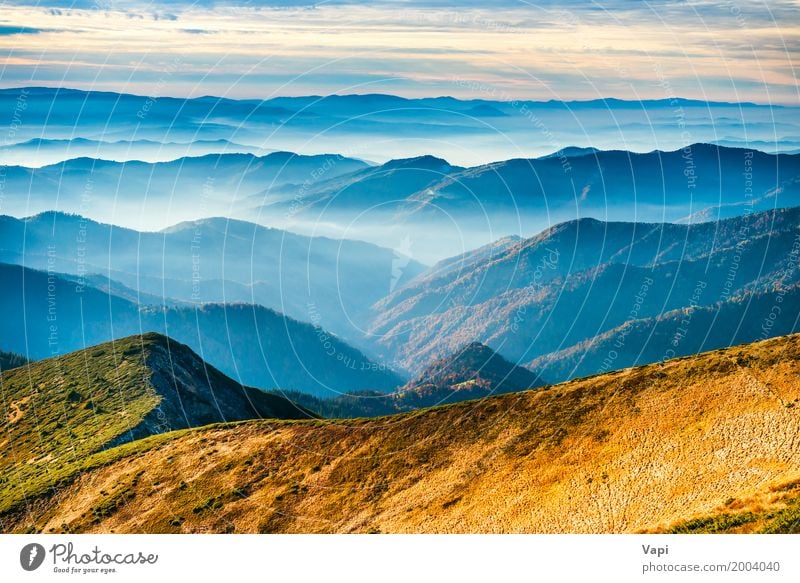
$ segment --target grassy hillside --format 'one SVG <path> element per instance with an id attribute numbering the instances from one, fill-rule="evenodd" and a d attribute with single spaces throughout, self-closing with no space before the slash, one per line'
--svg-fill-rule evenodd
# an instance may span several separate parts
<path id="1" fill-rule="evenodd" d="M 551 387 L 370 420 L 275 423 L 251 422 L 187 432 L 86 473 L 53 497 L 40 499 L 28 513 L 10 513 L 1 518 L 3 531 L 86 532 L 625 532 L 675 529 L 723 512 L 732 505 L 793 491 L 800 476 L 796 439 L 800 432 L 800 336 L 795 335 L 570 382 Z M 785 532 L 798 527 L 789 513 L 782 523 L 761 521 L 756 526 Z M 774 513 L 792 503 L 771 498 Z"/>
<path id="2" fill-rule="evenodd" d="M 123 339 L 4 372 L 0 376 L 0 393 L 3 397 L 0 423 L 0 511 L 15 507 L 59 484 L 85 468 L 91 455 L 111 446 L 151 435 L 217 422 L 267 417 L 308 418 L 308 413 L 284 398 L 241 386 L 204 362 L 187 347 L 155 333 Z"/>
<path id="3" fill-rule="evenodd" d="M 711 534 L 730 533 L 783 533 L 800 534 L 800 479 L 778 484 L 752 495 L 741 498 L 731 497 L 719 508 L 712 513 L 676 523 L 666 528 L 659 528 L 652 531 L 659 533 L 665 532 L 674 534 L 695 533 Z"/>

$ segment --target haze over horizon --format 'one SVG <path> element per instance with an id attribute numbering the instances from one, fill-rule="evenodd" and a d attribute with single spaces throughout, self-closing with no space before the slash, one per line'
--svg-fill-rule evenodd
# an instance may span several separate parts
<path id="1" fill-rule="evenodd" d="M 338 91 L 330 93 L 278 94 L 263 98 L 257 95 L 246 97 L 225 96 L 217 94 L 184 95 L 179 93 L 161 93 L 154 95 L 148 93 L 109 88 L 84 88 L 78 85 L 53 85 L 21 84 L 0 87 L 0 92 L 12 92 L 24 90 L 50 90 L 57 92 L 103 93 L 155 99 L 196 100 L 212 99 L 245 102 L 267 102 L 271 100 L 290 99 L 322 99 L 330 97 L 344 97 L 357 98 L 386 97 L 409 101 L 422 100 L 450 100 L 467 103 L 473 102 L 526 103 L 541 105 L 561 103 L 566 104 L 597 104 L 618 102 L 633 104 L 663 103 L 719 104 L 745 106 L 784 108 L 798 107 L 797 104 L 768 103 L 743 100 L 737 101 L 688 97 L 683 95 L 666 95 L 650 98 L 633 98 L 610 94 L 592 97 L 564 98 L 528 98 L 506 94 L 493 99 L 482 96 L 466 96 L 455 94 L 408 95 L 400 93 L 360 91 Z"/>
<path id="2" fill-rule="evenodd" d="M 382 93 L 413 97 L 440 95 L 479 99 L 582 100 L 613 96 L 624 99 L 656 99 L 677 95 L 692 99 L 797 105 L 798 90 L 792 54 L 800 38 L 800 29 L 792 18 L 798 2 L 614 2 L 601 5 L 585 0 L 564 6 L 549 0 L 534 3 L 506 0 L 487 9 L 472 1 L 425 0 L 416 2 L 381 1 L 365 6 L 345 0 L 318 3 L 296 0 L 249 2 L 147 2 L 21 0 L 6 2 L 0 24 L 0 50 L 3 54 L 2 86 L 41 85 L 188 97 L 207 95 L 242 98 L 343 93 Z"/>

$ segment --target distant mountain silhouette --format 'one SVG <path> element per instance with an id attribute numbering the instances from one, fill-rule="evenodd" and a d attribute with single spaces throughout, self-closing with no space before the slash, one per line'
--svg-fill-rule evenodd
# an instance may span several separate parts
<path id="1" fill-rule="evenodd" d="M 379 161 L 431 153 L 465 167 L 518 157 L 535 158 L 572 145 L 591 145 L 603 150 L 624 148 L 639 151 L 680 148 L 686 145 L 685 127 L 675 122 L 678 114 L 691 121 L 691 138 L 697 142 L 717 140 L 722 136 L 746 135 L 752 147 L 767 142 L 785 150 L 800 132 L 796 107 L 671 98 L 646 100 L 599 99 L 564 101 L 555 100 L 461 99 L 448 96 L 411 98 L 380 94 L 319 95 L 247 99 L 207 96 L 195 98 L 160 96 L 154 100 L 151 96 L 60 88 L 29 87 L 5 89 L 0 93 L 0 105 L 11 111 L 24 89 L 27 106 L 25 125 L 16 133 L 20 142 L 35 138 L 64 139 L 62 128 L 68 128 L 71 137 L 92 139 L 100 134 L 107 141 L 146 139 L 162 143 L 223 140 L 281 150 L 304 149 L 301 153 L 338 152 L 357 147 L 360 157 Z M 45 135 L 33 128 L 47 128 Z"/>
<path id="2" fill-rule="evenodd" d="M 573 146 L 569 147 L 566 147 L 547 155 L 539 157 L 539 159 L 544 159 L 566 157 L 576 157 L 593 154 L 597 154 L 601 152 L 599 149 L 591 147 L 578 147 Z"/>
<path id="3" fill-rule="evenodd" d="M 119 162 L 86 157 L 79 157 L 39 168 L 12 166 L 6 167 L 5 186 L 7 201 L 4 211 L 19 215 L 45 211 L 56 208 L 75 213 L 90 208 L 106 217 L 113 216 L 114 212 L 127 219 L 126 213 L 150 214 L 161 213 L 165 216 L 193 217 L 230 214 L 240 200 L 256 195 L 261 202 L 268 201 L 271 192 L 286 184 L 310 181 L 324 169 L 327 178 L 369 167 L 365 162 L 333 154 L 309 156 L 302 156 L 286 152 L 274 152 L 261 156 L 245 153 L 214 153 L 154 163 L 138 161 Z"/>
<path id="4" fill-rule="evenodd" d="M 302 196 L 265 205 L 259 208 L 260 212 L 268 213 L 289 208 L 296 214 L 317 217 L 316 212 L 321 212 L 325 215 L 345 211 L 349 213 L 361 213 L 374 209 L 381 213 L 391 213 L 396 211 L 397 205 L 430 186 L 437 184 L 453 172 L 462 172 L 463 168 L 451 165 L 445 160 L 429 155 L 412 158 L 392 160 L 384 164 L 350 173 L 322 181 L 307 189 L 303 189 Z"/>
<path id="5" fill-rule="evenodd" d="M 383 165 L 321 181 L 306 189 L 291 189 L 285 200 L 274 200 L 252 207 L 252 215 L 279 215 L 291 210 L 294 221 L 318 225 L 333 224 L 382 225 L 403 231 L 428 253 L 426 259 L 455 255 L 504 234 L 528 235 L 555 223 L 578 218 L 595 218 L 610 221 L 661 222 L 703 222 L 800 205 L 800 155 L 768 154 L 754 150 L 697 143 L 678 150 L 643 153 L 624 151 L 602 151 L 592 148 L 567 148 L 542 157 L 511 159 L 468 168 L 451 167 L 430 157 L 391 161 Z M 381 229 L 366 230 L 372 242 L 381 243 Z"/>
<path id="6" fill-rule="evenodd" d="M 203 156 L 209 154 L 227 154 L 231 153 L 261 155 L 269 153 L 268 149 L 236 143 L 226 139 L 200 139 L 184 142 L 162 142 L 154 140 L 142 139 L 105 141 L 78 137 L 69 139 L 56 139 L 34 138 L 24 142 L 0 146 L 0 157 L 6 165 L 37 167 L 51 165 L 75 158 L 90 158 L 117 161 L 165 162 L 182 158 Z"/>
<path id="7" fill-rule="evenodd" d="M 800 202 L 800 187 L 792 181 L 800 176 L 800 156 L 767 154 L 752 150 L 727 148 L 706 144 L 694 144 L 682 150 L 641 154 L 622 151 L 608 151 L 569 156 L 567 168 L 563 167 L 559 157 L 510 160 L 464 170 L 419 193 L 419 199 L 453 213 L 511 210 L 516 206 L 521 209 L 566 209 L 572 212 L 598 212 L 616 214 L 624 210 L 614 207 L 636 205 L 658 205 L 669 214 L 679 207 L 684 215 L 692 208 L 743 201 L 745 184 L 742 175 L 743 169 L 748 168 L 753 196 L 758 197 L 784 187 L 780 198 L 785 206 Z"/>
<path id="8" fill-rule="evenodd" d="M 545 384 L 535 374 L 525 368 L 514 365 L 488 347 L 478 342 L 472 342 L 448 357 L 435 361 L 399 391 L 396 399 L 402 408 L 417 408 L 484 397 L 494 394 L 522 391 Z"/>

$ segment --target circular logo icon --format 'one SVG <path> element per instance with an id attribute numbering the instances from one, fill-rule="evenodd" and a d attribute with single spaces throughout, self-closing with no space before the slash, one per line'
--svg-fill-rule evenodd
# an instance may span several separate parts
<path id="1" fill-rule="evenodd" d="M 45 550 L 43 546 L 37 543 L 30 543 L 23 547 L 20 553 L 20 563 L 23 569 L 27 571 L 33 571 L 39 568 L 42 564 L 45 558 Z"/>

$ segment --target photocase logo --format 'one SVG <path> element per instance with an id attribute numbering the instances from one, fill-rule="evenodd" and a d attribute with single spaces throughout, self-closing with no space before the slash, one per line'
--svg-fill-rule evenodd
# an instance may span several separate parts
<path id="1" fill-rule="evenodd" d="M 23 547 L 20 553 L 20 563 L 23 569 L 27 571 L 33 571 L 39 568 L 42 564 L 45 558 L 46 553 L 44 547 L 37 543 L 30 543 Z"/>

